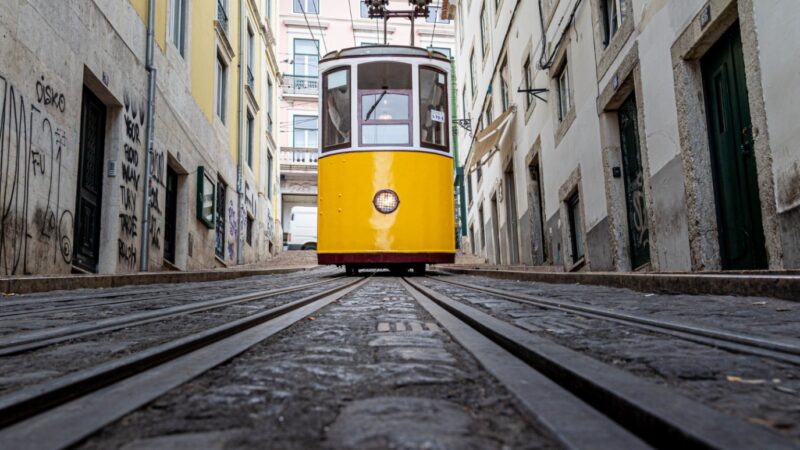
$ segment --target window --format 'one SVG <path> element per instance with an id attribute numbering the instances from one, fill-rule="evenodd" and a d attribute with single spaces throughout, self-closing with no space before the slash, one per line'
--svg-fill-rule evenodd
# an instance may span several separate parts
<path id="1" fill-rule="evenodd" d="M 318 73 L 318 62 L 319 58 L 318 41 L 310 39 L 294 39 L 294 45 L 293 68 L 295 77 L 307 78 L 316 80 Z"/>
<path id="2" fill-rule="evenodd" d="M 248 37 L 247 44 L 247 84 L 253 91 L 255 87 L 254 73 L 253 69 L 255 61 L 255 53 L 254 49 L 255 45 L 255 39 L 254 34 L 252 30 L 248 24 L 247 29 L 247 33 Z"/>
<path id="3" fill-rule="evenodd" d="M 525 62 L 523 69 L 523 89 L 529 92 L 525 94 L 525 100 L 526 110 L 529 109 L 532 104 L 531 97 L 533 96 L 529 93 L 532 88 L 532 83 L 531 64 L 530 57 L 528 57 Z"/>
<path id="4" fill-rule="evenodd" d="M 572 259 L 573 263 L 584 257 L 584 245 L 581 232 L 580 231 L 580 217 L 581 217 L 579 193 L 575 192 L 567 201 L 568 216 L 570 231 L 569 229 L 572 254 Z"/>
<path id="5" fill-rule="evenodd" d="M 464 28 L 463 24 L 465 18 L 462 17 L 463 9 L 461 4 L 457 5 L 456 21 L 458 25 L 459 46 L 463 45 L 464 35 Z"/>
<path id="6" fill-rule="evenodd" d="M 565 62 L 557 77 L 558 111 L 558 117 L 559 121 L 563 121 L 566 117 L 570 110 L 569 91 L 569 84 L 568 67 Z"/>
<path id="7" fill-rule="evenodd" d="M 450 24 L 450 19 L 441 19 L 441 7 L 437 6 L 429 6 L 428 11 L 428 15 L 426 18 L 426 23 L 433 23 Z"/>
<path id="8" fill-rule="evenodd" d="M 492 106 L 491 101 L 491 97 L 490 97 L 484 114 L 485 120 L 485 126 L 488 127 L 493 121 Z"/>
<path id="9" fill-rule="evenodd" d="M 270 19 L 271 17 L 271 0 L 264 0 L 264 9 L 267 19 Z"/>
<path id="10" fill-rule="evenodd" d="M 272 154 L 269 150 L 267 153 L 267 198 L 270 199 L 272 198 L 273 182 L 272 178 L 273 176 L 273 159 Z"/>
<path id="11" fill-rule="evenodd" d="M 474 48 L 470 55 L 470 69 L 471 89 L 471 93 L 474 98 L 477 88 L 477 82 L 475 76 L 475 53 Z"/>
<path id="12" fill-rule="evenodd" d="M 267 124 L 267 132 L 271 134 L 273 133 L 273 96 L 273 90 L 274 86 L 270 76 L 267 74 L 267 118 L 266 116 Z"/>
<path id="13" fill-rule="evenodd" d="M 173 8 L 172 13 L 172 42 L 182 56 L 185 56 L 185 49 L 186 5 L 187 0 L 173 0 L 172 3 Z"/>
<path id="14" fill-rule="evenodd" d="M 481 10 L 480 17 L 480 31 L 481 43 L 483 51 L 483 58 L 485 59 L 488 53 L 489 47 L 489 36 L 488 19 L 486 13 L 486 8 L 484 4 Z"/>
<path id="15" fill-rule="evenodd" d="M 253 244 L 253 229 L 254 219 L 249 216 L 247 216 L 246 221 L 246 243 L 250 246 L 254 245 Z"/>
<path id="16" fill-rule="evenodd" d="M 204 166 L 198 166 L 197 171 L 197 178 L 196 215 L 198 219 L 204 223 L 207 228 L 214 228 L 215 218 L 215 196 L 216 188 L 213 179 L 206 171 Z"/>
<path id="17" fill-rule="evenodd" d="M 434 51 L 444 54 L 448 59 L 451 58 L 451 54 L 452 54 L 451 50 L 449 48 L 428 46 L 428 49 Z"/>
<path id="18" fill-rule="evenodd" d="M 297 115 L 293 117 L 293 147 L 300 148 L 316 148 L 318 145 L 318 133 L 317 116 Z"/>
<path id="19" fill-rule="evenodd" d="M 249 167 L 253 168 L 253 144 L 254 138 L 253 134 L 254 128 L 254 118 L 248 110 L 247 114 L 246 131 L 245 141 L 246 147 L 246 161 Z"/>
<path id="20" fill-rule="evenodd" d="M 468 203 L 472 203 L 473 188 L 472 179 L 472 172 L 469 172 L 466 177 L 467 179 L 467 195 Z"/>
<path id="21" fill-rule="evenodd" d="M 226 120 L 227 82 L 227 66 L 222 56 L 218 54 L 217 57 L 217 81 L 216 104 L 216 115 L 224 124 Z"/>
<path id="22" fill-rule="evenodd" d="M 467 117 L 468 106 L 467 105 L 467 92 L 466 87 L 465 85 L 462 89 L 462 115 L 465 120 Z"/>
<path id="23" fill-rule="evenodd" d="M 420 67 L 419 80 L 419 97 L 420 125 L 420 142 L 423 147 L 429 147 L 447 151 L 448 141 L 447 112 L 447 77 L 445 73 L 437 69 L 426 67 Z"/>
<path id="24" fill-rule="evenodd" d="M 307 14 L 319 14 L 319 0 L 293 0 L 293 13 L 301 13 L 305 12 Z"/>
<path id="25" fill-rule="evenodd" d="M 323 119 L 322 123 L 323 141 L 323 151 L 348 146 L 351 141 L 351 84 L 350 67 L 335 69 L 324 74 L 323 81 L 323 103 L 322 107 Z"/>
<path id="26" fill-rule="evenodd" d="M 411 111 L 412 77 L 410 64 L 390 62 L 376 62 L 359 65 L 358 97 L 359 101 L 360 138 L 360 145 L 411 145 Z"/>
<path id="27" fill-rule="evenodd" d="M 600 12 L 603 29 L 602 30 L 602 38 L 604 46 L 608 46 L 611 40 L 616 34 L 622 22 L 624 15 L 625 0 L 600 0 Z"/>
<path id="28" fill-rule="evenodd" d="M 363 18 L 369 18 L 369 8 L 366 3 L 363 0 L 359 2 L 360 4 L 360 17 Z"/>
<path id="29" fill-rule="evenodd" d="M 502 111 L 507 111 L 509 108 L 508 76 L 508 71 L 507 58 L 504 58 L 503 62 L 502 62 L 499 74 L 500 75 L 501 93 L 501 101 Z"/>

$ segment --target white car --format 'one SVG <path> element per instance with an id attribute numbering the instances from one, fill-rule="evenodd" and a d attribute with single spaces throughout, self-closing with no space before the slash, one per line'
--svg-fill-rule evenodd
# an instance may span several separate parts
<path id="1" fill-rule="evenodd" d="M 291 214 L 287 248 L 290 250 L 316 250 L 317 244 L 317 207 L 304 207 L 299 206 L 291 208 Z"/>

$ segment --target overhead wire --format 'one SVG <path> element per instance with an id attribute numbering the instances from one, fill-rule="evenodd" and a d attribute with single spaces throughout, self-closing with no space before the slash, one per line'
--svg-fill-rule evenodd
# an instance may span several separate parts
<path id="1" fill-rule="evenodd" d="M 325 49 L 325 53 L 327 54 L 329 50 L 328 49 L 325 37 L 325 34 L 322 27 L 319 16 L 319 12 L 318 10 L 316 16 L 318 25 L 320 30 L 320 34 L 322 38 L 323 44 Z"/>
<path id="2" fill-rule="evenodd" d="M 302 3 L 302 0 L 295 0 L 299 5 L 305 21 L 307 28 L 311 35 L 312 39 L 315 43 L 318 55 L 318 58 L 321 58 L 319 43 L 314 34 L 309 22 L 306 14 L 305 9 Z"/>
<path id="3" fill-rule="evenodd" d="M 434 25 L 429 46 L 429 47 L 433 47 L 433 42 L 435 35 L 436 29 L 439 19 L 435 13 L 434 15 Z M 441 0 L 437 0 L 437 5 L 441 5 Z M 438 6 L 435 8 L 438 8 L 441 15 L 441 8 L 442 7 Z"/>

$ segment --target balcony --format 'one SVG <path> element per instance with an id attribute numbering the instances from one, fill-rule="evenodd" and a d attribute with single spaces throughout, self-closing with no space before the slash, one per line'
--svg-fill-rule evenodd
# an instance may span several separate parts
<path id="1" fill-rule="evenodd" d="M 247 84 L 248 86 L 251 90 L 251 92 L 255 93 L 255 79 L 252 70 L 250 66 L 248 66 L 247 69 Z"/>
<path id="2" fill-rule="evenodd" d="M 302 95 L 317 96 L 319 92 L 318 79 L 316 76 L 306 76 L 284 75 L 283 95 Z"/>
<path id="3" fill-rule="evenodd" d="M 303 173 L 317 173 L 318 150 L 314 148 L 283 147 L 280 153 L 280 164 L 282 173 L 288 172 Z"/>
<path id="4" fill-rule="evenodd" d="M 229 32 L 229 22 L 225 6 L 221 0 L 218 0 L 217 3 L 218 8 L 217 9 L 217 19 L 221 27 L 227 35 Z"/>

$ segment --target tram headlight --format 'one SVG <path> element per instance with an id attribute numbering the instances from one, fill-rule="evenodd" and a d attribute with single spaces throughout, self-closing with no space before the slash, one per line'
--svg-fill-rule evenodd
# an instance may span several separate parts
<path id="1" fill-rule="evenodd" d="M 394 212 L 399 205 L 399 199 L 397 195 L 393 190 L 385 189 L 376 193 L 373 199 L 373 203 L 376 209 L 377 210 L 382 213 L 387 214 Z"/>

